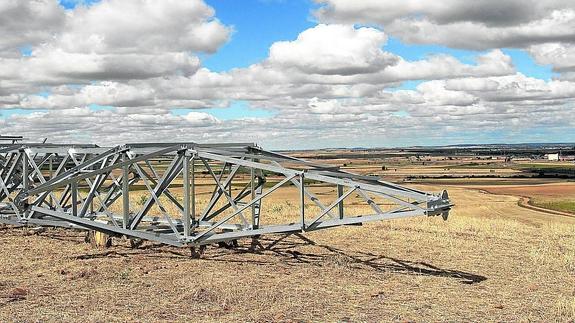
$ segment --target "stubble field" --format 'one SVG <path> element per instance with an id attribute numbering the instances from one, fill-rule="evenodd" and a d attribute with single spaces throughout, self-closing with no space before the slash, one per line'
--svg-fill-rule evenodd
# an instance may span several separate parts
<path id="1" fill-rule="evenodd" d="M 571 321 L 575 319 L 575 219 L 526 209 L 518 206 L 518 197 L 512 195 L 497 195 L 463 187 L 449 187 L 451 199 L 456 205 L 445 223 L 440 217 L 403 219 L 308 233 L 303 237 L 266 236 L 257 241 L 241 240 L 238 249 L 209 247 L 201 259 L 191 259 L 187 249 L 166 247 L 147 242 L 138 249 L 131 249 L 128 242 L 117 239 L 111 249 L 95 249 L 84 242 L 84 233 L 54 229 L 35 235 L 26 229 L 0 228 L 0 241 L 3 250 L 0 259 L 0 321 L 366 321 Z M 280 197 L 263 207 L 279 218 L 294 212 Z M 436 191 L 438 186 L 418 186 L 429 191 Z"/>

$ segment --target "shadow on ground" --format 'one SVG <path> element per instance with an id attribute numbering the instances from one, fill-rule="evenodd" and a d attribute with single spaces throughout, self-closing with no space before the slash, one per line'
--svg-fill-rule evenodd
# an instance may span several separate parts
<path id="1" fill-rule="evenodd" d="M 221 245 L 217 247 L 208 247 L 201 257 L 201 261 L 208 261 L 234 263 L 246 263 L 262 265 L 273 265 L 279 262 L 290 265 L 336 266 L 344 267 L 352 269 L 369 269 L 384 272 L 442 277 L 455 279 L 464 284 L 473 284 L 485 281 L 487 277 L 472 273 L 456 270 L 441 268 L 426 262 L 415 262 L 382 255 L 359 251 L 349 251 L 326 245 L 318 244 L 302 235 L 296 233 L 281 236 L 275 239 L 261 237 L 257 239 L 245 240 L 249 243 L 235 246 Z M 126 257 L 137 256 L 142 257 L 191 259 L 190 254 L 187 249 L 170 247 L 160 244 L 147 243 L 135 249 L 119 245 L 101 252 L 75 256 L 74 258 L 81 260 L 101 258 Z M 243 257 L 249 255 L 252 257 Z"/>

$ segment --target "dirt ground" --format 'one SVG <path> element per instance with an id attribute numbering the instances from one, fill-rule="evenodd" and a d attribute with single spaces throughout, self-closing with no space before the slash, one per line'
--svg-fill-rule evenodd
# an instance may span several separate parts
<path id="1" fill-rule="evenodd" d="M 556 197 L 568 197 L 572 198 L 575 197 L 575 183 L 551 183 L 553 184 L 539 185 L 517 185 L 495 186 L 485 186 L 480 188 L 494 194 L 501 194 L 521 196 L 542 196 L 555 198 Z"/>
<path id="2" fill-rule="evenodd" d="M 165 247 L 149 243 L 132 250 L 126 241 L 117 240 L 111 249 L 94 249 L 83 241 L 84 233 L 54 229 L 30 236 L 28 230 L 0 227 L 0 321 L 421 321 L 571 321 L 575 319 L 575 220 L 524 209 L 517 205 L 517 197 L 489 194 L 462 188 L 450 188 L 450 196 L 456 205 L 446 223 L 439 217 L 395 220 L 305 234 L 305 239 L 295 236 L 266 236 L 258 241 L 242 240 L 237 250 L 209 247 L 202 259 L 191 259 L 187 249 Z"/>

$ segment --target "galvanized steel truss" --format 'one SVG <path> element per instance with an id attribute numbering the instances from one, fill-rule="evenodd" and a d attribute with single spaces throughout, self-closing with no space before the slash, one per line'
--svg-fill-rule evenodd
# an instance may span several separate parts
<path id="1" fill-rule="evenodd" d="M 323 165 L 268 151 L 250 143 L 208 144 L 185 143 L 169 144 L 131 144 L 107 148 L 94 145 L 73 145 L 0 143 L 0 222 L 14 225 L 55 226 L 94 230 L 117 236 L 156 241 L 175 246 L 199 246 L 218 242 L 228 243 L 244 237 L 256 237 L 264 234 L 305 232 L 346 225 L 359 225 L 366 222 L 413 216 L 447 216 L 451 206 L 446 190 L 439 194 L 432 194 L 382 181 L 375 177 L 352 174 L 333 166 Z M 272 194 L 284 194 L 289 216 L 283 217 L 275 215 L 268 222 L 262 204 Z M 332 187 L 336 197 L 331 200 L 312 191 L 320 187 Z M 359 203 L 371 211 L 367 214 L 355 214 Z M 198 204 L 200 195 L 210 196 Z M 291 195 L 286 193 L 285 187 L 291 189 Z"/>

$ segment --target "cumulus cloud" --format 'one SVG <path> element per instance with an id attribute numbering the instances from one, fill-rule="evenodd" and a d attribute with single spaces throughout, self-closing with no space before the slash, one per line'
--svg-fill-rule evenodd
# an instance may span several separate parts
<path id="1" fill-rule="evenodd" d="M 135 75 L 127 81 L 120 79 L 87 85 L 76 89 L 64 86 L 57 87 L 51 96 L 30 95 L 21 99 L 21 106 L 27 108 L 63 108 L 95 104 L 125 107 L 167 108 L 186 107 L 190 108 L 228 105 L 230 100 L 244 100 L 253 101 L 258 105 L 272 107 L 277 109 L 284 108 L 284 103 L 276 103 L 277 98 L 281 98 L 286 102 L 291 99 L 319 97 L 326 98 L 359 98 L 374 95 L 383 88 L 396 86 L 405 80 L 429 80 L 471 76 L 491 76 L 508 75 L 514 73 L 513 65 L 509 56 L 497 49 L 477 56 L 475 64 L 465 64 L 450 55 L 436 55 L 417 61 L 408 61 L 384 50 L 386 38 L 384 33 L 373 28 L 336 25 L 319 25 L 302 32 L 294 41 L 275 42 L 271 47 L 268 59 L 248 67 L 218 73 L 202 68 L 188 75 L 176 73 L 163 77 L 139 78 Z M 150 73 L 162 68 L 160 62 L 145 72 Z M 88 73 L 93 69 L 87 64 L 83 64 L 84 73 Z M 132 65 L 126 64 L 125 69 Z"/>
<path id="2" fill-rule="evenodd" d="M 20 1 L 22 0 L 5 0 L 0 2 L 0 38 L 0 52 L 4 56 L 10 56 L 15 57 L 20 55 L 20 48 L 37 45 L 50 40 L 53 35 L 62 30 L 65 23 L 65 14 L 64 9 L 60 7 L 56 1 L 48 0 Z"/>
<path id="3" fill-rule="evenodd" d="M 406 1 L 393 6 L 377 1 L 356 2 L 324 0 L 318 15 L 323 21 L 339 23 L 321 24 L 303 31 L 295 39 L 279 40 L 270 46 L 268 58 L 247 67 L 217 73 L 202 66 L 198 53 L 213 53 L 229 39 L 231 30 L 216 18 L 216 13 L 201 0 L 175 1 L 105 0 L 89 5 L 80 5 L 71 11 L 54 6 L 53 18 L 25 28 L 0 20 L 0 28 L 15 28 L 23 32 L 11 40 L 0 40 L 6 50 L 0 53 L 0 109 L 30 109 L 30 113 L 16 113 L 0 119 L 2 133 L 24 134 L 28 138 L 50 137 L 51 142 L 95 142 L 105 144 L 135 141 L 254 141 L 277 148 L 293 148 L 295 142 L 302 147 L 417 144 L 442 143 L 445 136 L 459 141 L 477 141 L 482 133 L 495 130 L 530 140 L 525 131 L 542 126 L 551 131 L 561 131 L 575 125 L 575 118 L 572 113 L 575 85 L 567 76 L 572 67 L 572 46 L 564 40 L 552 43 L 535 41 L 536 30 L 544 20 L 555 34 L 569 34 L 569 28 L 558 28 L 556 22 L 562 19 L 569 25 L 569 12 L 562 1 L 547 2 L 546 7 L 536 9 L 512 0 L 503 5 L 485 0 L 464 6 L 462 1 Z M 458 41 L 493 49 L 479 53 L 471 64 L 442 53 L 411 61 L 387 49 L 388 34 L 404 37 L 428 37 L 426 41 L 449 44 Z M 516 72 L 511 58 L 495 46 L 504 37 L 517 39 L 516 27 L 523 30 L 522 42 L 539 63 L 553 65 L 564 79 L 546 81 L 529 77 Z M 252 109 L 263 109 L 274 112 L 261 117 L 220 120 L 209 111 L 211 107 L 232 108 L 239 99 Z M 28 0 L 8 3 L 24 14 L 36 5 L 54 5 L 56 1 Z M 478 45 L 477 30 L 486 30 L 491 46 Z M 21 44 L 31 45 L 30 55 L 18 55 Z M 404 81 L 418 81 L 416 89 L 401 88 Z M 355 25 L 354 23 L 381 24 L 380 28 Z M 540 37 L 549 37 L 544 29 Z M 431 25 L 419 28 L 418 23 Z M 494 32 L 506 30 L 501 36 Z"/>
<path id="4" fill-rule="evenodd" d="M 569 0 L 538 1 L 534 0 L 509 0 L 505 1 L 489 0 L 468 1 L 462 0 L 433 1 L 415 0 L 379 1 L 375 0 L 357 1 L 335 0 L 315 0 L 322 5 L 315 13 L 321 21 L 333 23 L 350 23 L 377 24 L 383 27 L 385 31 L 409 43 L 430 44 L 437 44 L 470 49 L 482 49 L 512 47 L 525 47 L 530 45 L 556 41 L 567 42 L 575 42 L 575 4 Z"/>
<path id="5" fill-rule="evenodd" d="M 5 87 L 21 88 L 28 84 L 41 85 L 46 84 L 51 85 L 77 83 L 89 83 L 100 80 L 121 80 L 144 79 L 169 75 L 190 75 L 196 72 L 200 65 L 197 53 L 212 53 L 228 40 L 231 30 L 214 17 L 214 10 L 200 0 L 172 0 L 156 1 L 134 0 L 104 0 L 89 6 L 77 6 L 74 10 L 64 13 L 55 0 L 29 0 L 25 1 L 10 1 L 0 6 L 0 27 L 4 35 L 11 35 L 10 30 L 14 29 L 14 35 L 19 40 L 8 40 L 6 46 L 27 44 L 37 38 L 42 40 L 30 43 L 30 54 L 23 57 L 6 56 L 0 57 L 0 72 L 3 76 Z M 11 11 L 20 12 L 21 23 L 31 27 L 23 27 L 9 19 Z M 57 33 L 50 34 L 52 24 L 60 27 Z M 41 12 L 38 22 L 35 11 Z"/>
<path id="6" fill-rule="evenodd" d="M 422 0 L 380 1 L 375 0 L 357 1 L 335 0 L 315 0 L 321 6 L 314 12 L 320 21 L 328 23 L 340 23 L 378 25 L 387 33 L 398 38 L 403 42 L 415 44 L 437 44 L 450 47 L 477 50 L 504 48 L 519 48 L 527 50 L 540 64 L 549 65 L 565 79 L 573 79 L 575 75 L 573 71 L 573 46 L 575 46 L 575 2 L 568 0 L 552 0 L 548 1 L 528 0 L 508 0 L 504 1 L 490 0 L 467 1 L 463 0 L 429 1 Z"/>
<path id="7" fill-rule="evenodd" d="M 545 44 L 533 45 L 528 48 L 529 53 L 533 56 L 537 63 L 544 65 L 551 65 L 554 71 L 561 74 L 561 78 L 566 79 L 575 80 L 575 44 L 557 43 L 547 43 Z"/>
<path id="8" fill-rule="evenodd" d="M 396 63 L 398 59 L 394 54 L 383 52 L 382 47 L 387 39 L 384 33 L 374 28 L 361 28 L 357 29 L 350 25 L 319 25 L 300 33 L 296 41 L 282 41 L 274 43 L 270 49 L 270 63 L 297 68 L 306 73 L 334 75 L 351 75 L 376 72 Z"/>
<path id="9" fill-rule="evenodd" d="M 228 38 L 230 30 L 214 18 L 215 11 L 200 0 L 168 0 L 156 1 L 134 0 L 104 0 L 88 7 L 82 6 L 71 12 L 67 24 L 66 32 L 59 35 L 59 44 L 64 50 L 72 52 L 121 53 L 138 53 L 143 51 L 147 53 L 186 52 L 215 52 Z"/>

